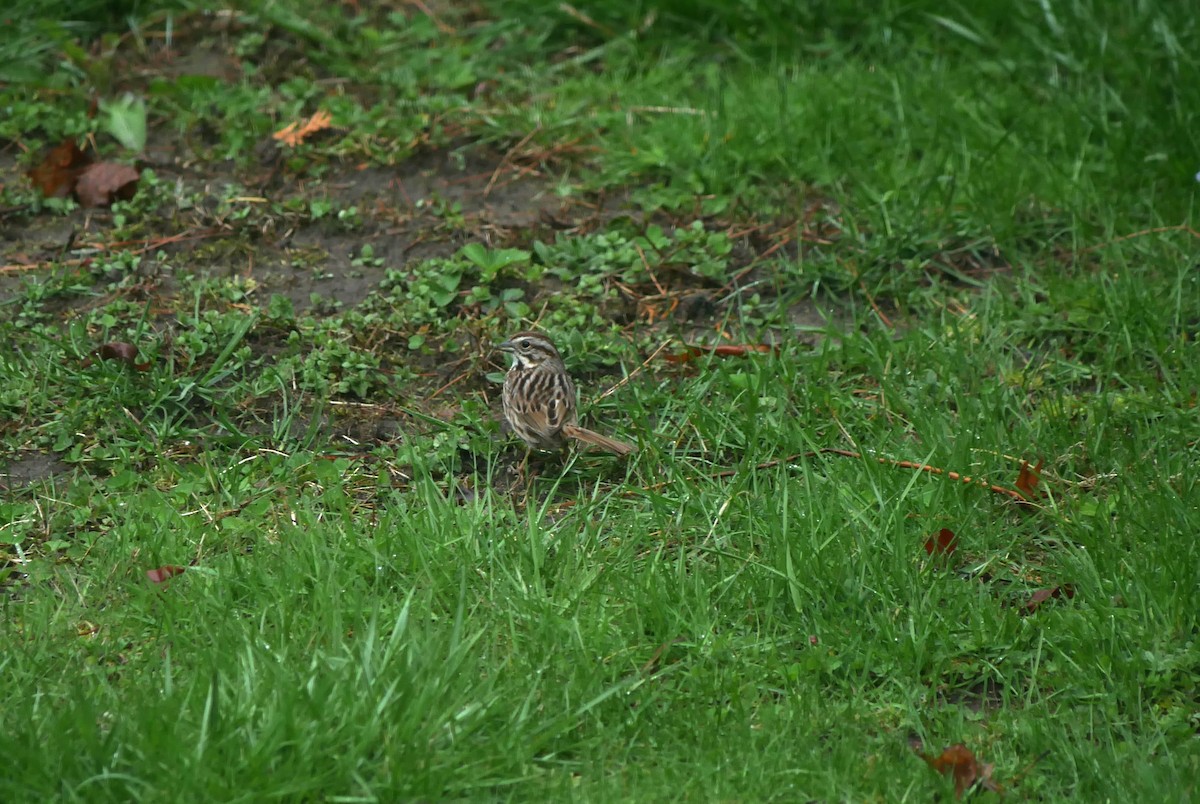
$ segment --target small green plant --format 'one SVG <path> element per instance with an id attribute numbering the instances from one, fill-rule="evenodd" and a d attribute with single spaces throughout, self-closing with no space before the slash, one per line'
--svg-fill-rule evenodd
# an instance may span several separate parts
<path id="1" fill-rule="evenodd" d="M 358 231 L 362 228 L 363 222 L 360 212 L 356 206 L 351 206 L 344 209 L 340 209 L 336 214 L 336 219 L 341 227 L 348 232 Z"/>
<path id="2" fill-rule="evenodd" d="M 115 100 L 100 101 L 99 107 L 102 114 L 103 128 L 126 149 L 136 154 L 144 151 L 147 137 L 147 109 L 144 101 L 127 92 Z"/>
<path id="3" fill-rule="evenodd" d="M 129 201 L 117 201 L 112 204 L 114 237 L 118 239 L 132 239 L 149 225 L 158 223 L 164 213 L 164 209 L 173 212 L 176 199 L 173 186 L 168 182 L 163 181 L 153 170 L 147 168 L 141 171 L 135 195 Z"/>
<path id="4" fill-rule="evenodd" d="M 417 200 L 415 205 L 418 210 L 426 211 L 434 217 L 442 221 L 445 226 L 452 230 L 461 230 L 465 228 L 466 221 L 463 213 L 461 201 L 449 201 L 435 193 L 429 197 Z"/>
<path id="5" fill-rule="evenodd" d="M 383 265 L 383 259 L 374 256 L 374 248 L 369 244 L 364 244 L 361 248 L 358 256 L 351 259 L 351 265 L 356 268 L 375 268 Z"/>
<path id="6" fill-rule="evenodd" d="M 476 285 L 467 291 L 463 298 L 463 306 L 476 306 L 484 313 L 493 313 L 502 308 L 508 319 L 518 321 L 527 317 L 532 310 L 524 300 L 525 292 L 523 288 L 506 288 L 495 294 L 489 286 Z"/>
<path id="7" fill-rule="evenodd" d="M 562 238 L 552 244 L 535 242 L 534 251 L 550 273 L 568 281 L 575 281 L 579 291 L 587 295 L 605 295 L 608 278 L 616 278 L 628 285 L 641 286 L 650 284 L 656 272 L 664 270 L 683 270 L 697 277 L 711 281 L 725 281 L 732 245 L 726 232 L 707 232 L 700 221 L 694 221 L 691 225 L 679 228 L 669 235 L 658 225 L 648 226 L 642 235 L 634 235 L 620 228 L 581 237 Z"/>
<path id="8" fill-rule="evenodd" d="M 310 218 L 315 221 L 323 219 L 331 213 L 334 207 L 334 203 L 328 199 L 314 199 L 309 202 L 309 210 Z"/>
<path id="9" fill-rule="evenodd" d="M 305 354 L 298 372 L 298 379 L 302 388 L 319 393 L 355 396 L 361 399 L 383 392 L 387 386 L 386 376 L 380 373 L 381 363 L 377 356 L 338 340 L 322 340 Z"/>
<path id="10" fill-rule="evenodd" d="M 665 259 L 685 266 L 695 275 L 714 282 L 722 283 L 728 279 L 729 256 L 732 250 L 732 244 L 727 233 L 722 231 L 707 231 L 701 221 L 693 221 L 689 226 L 677 230 L 674 234 L 674 248 L 667 251 Z"/>
<path id="11" fill-rule="evenodd" d="M 283 294 L 275 293 L 270 296 L 264 315 L 267 320 L 279 326 L 291 326 L 295 321 L 296 314 L 292 300 Z"/>
<path id="12" fill-rule="evenodd" d="M 477 243 L 471 243 L 461 249 L 460 254 L 478 269 L 478 281 L 488 285 L 504 274 L 515 276 L 521 273 L 517 270 L 529 265 L 531 255 L 528 251 L 517 249 L 500 249 L 490 250 Z"/>

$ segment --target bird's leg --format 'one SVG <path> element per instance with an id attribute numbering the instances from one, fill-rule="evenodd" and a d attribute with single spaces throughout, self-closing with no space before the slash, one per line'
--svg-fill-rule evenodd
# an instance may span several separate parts
<path id="1" fill-rule="evenodd" d="M 518 482 L 522 487 L 527 487 L 538 474 L 536 467 L 533 468 L 532 473 L 530 473 L 530 465 L 534 455 L 534 450 L 527 446 L 524 457 L 518 466 Z"/>

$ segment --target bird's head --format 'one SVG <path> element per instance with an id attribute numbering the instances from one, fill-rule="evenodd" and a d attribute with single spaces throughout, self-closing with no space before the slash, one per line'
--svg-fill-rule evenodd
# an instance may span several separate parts
<path id="1" fill-rule="evenodd" d="M 524 368 L 533 368 L 549 362 L 562 362 L 558 351 L 548 336 L 540 333 L 529 331 L 524 331 L 515 334 L 505 341 L 497 345 L 498 349 L 512 355 L 514 359 L 514 366 L 518 365 Z"/>

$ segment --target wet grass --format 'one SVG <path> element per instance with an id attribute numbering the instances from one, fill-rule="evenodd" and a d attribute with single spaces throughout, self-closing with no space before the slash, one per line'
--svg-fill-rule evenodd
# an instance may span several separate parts
<path id="1" fill-rule="evenodd" d="M 578 4 L 548 12 L 522 2 L 349 15 L 344 9 L 250 4 L 234 14 L 141 7 L 115 21 L 99 10 L 43 49 L 22 51 L 30 69 L 0 91 L 0 201 L 6 238 L 0 249 L 0 623 L 5 800 L 236 799 L 923 799 L 954 790 L 912 752 L 964 742 L 1014 797 L 1186 801 L 1200 772 L 1196 410 L 1200 284 L 1195 266 L 1196 111 L 1196 22 L 1182 3 L 1122 10 L 1059 2 L 948 13 L 940 6 L 807 4 L 803 16 L 762 3 Z M 505 366 L 489 345 L 530 324 L 551 331 L 580 382 L 588 424 L 640 445 L 628 462 L 586 452 L 543 464 L 526 486 L 515 477 L 522 453 L 500 428 L 497 387 Z M 142 166 L 138 197 L 103 211 L 36 197 L 21 176 L 43 147 L 87 133 L 102 157 Z M 146 101 L 146 151 L 132 154 L 88 102 L 131 92 Z M 1045 460 L 1032 504 L 916 466 L 943 469 L 1013 490 L 1023 461 Z M 334 125 L 292 148 L 269 135 L 323 108 Z M 929 555 L 926 540 L 944 527 L 957 534 L 953 553 Z M 683 345 L 770 345 L 724 354 Z"/>

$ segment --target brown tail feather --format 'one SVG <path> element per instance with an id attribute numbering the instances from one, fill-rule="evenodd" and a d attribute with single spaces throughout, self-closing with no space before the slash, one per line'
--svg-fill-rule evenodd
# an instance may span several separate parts
<path id="1" fill-rule="evenodd" d="M 586 444 L 593 445 L 619 456 L 624 456 L 636 451 L 636 447 L 632 445 L 610 438 L 576 425 L 566 425 L 561 429 L 563 434 Z"/>

